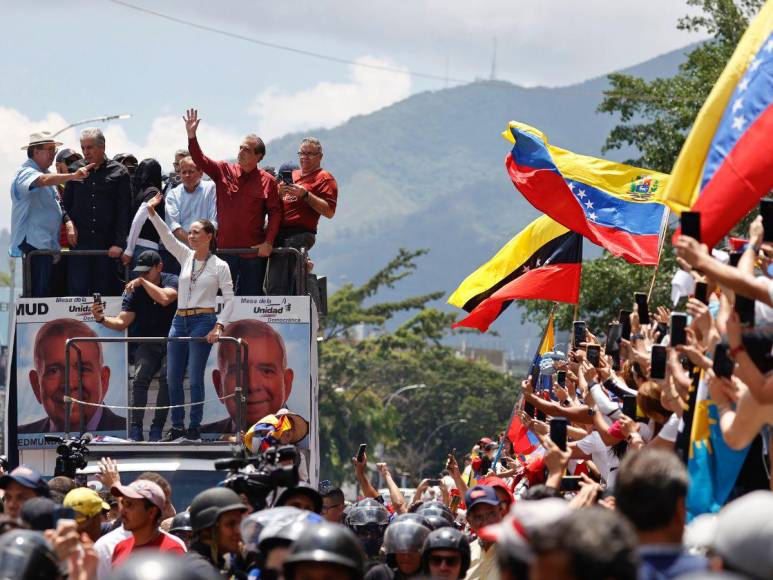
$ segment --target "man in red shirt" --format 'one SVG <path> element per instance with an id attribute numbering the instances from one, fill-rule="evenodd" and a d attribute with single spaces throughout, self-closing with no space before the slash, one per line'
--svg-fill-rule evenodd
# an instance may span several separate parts
<path id="1" fill-rule="evenodd" d="M 283 212 L 281 224 L 276 240 L 276 246 L 309 249 L 314 245 L 320 216 L 332 219 L 336 210 L 338 190 L 337 183 L 332 175 L 321 167 L 323 154 L 321 142 L 312 136 L 302 139 L 298 152 L 300 168 L 292 171 L 291 176 L 286 175 L 287 171 L 283 165 L 279 173 L 279 194 L 283 203 Z M 274 255 L 271 259 L 269 278 L 267 282 L 268 294 L 295 294 L 291 273 L 295 261 L 289 256 Z"/>
<path id="2" fill-rule="evenodd" d="M 216 185 L 218 230 L 216 241 L 219 249 L 256 248 L 257 254 L 220 255 L 229 265 L 236 295 L 262 295 L 267 259 L 271 254 L 282 217 L 282 208 L 274 177 L 257 167 L 265 154 L 265 145 L 257 135 L 250 134 L 245 137 L 239 148 L 237 163 L 212 160 L 204 155 L 197 140 L 196 133 L 200 120 L 196 109 L 189 109 L 184 118 L 189 141 L 189 151 L 196 165 L 206 173 Z"/>
<path id="3" fill-rule="evenodd" d="M 120 516 L 125 530 L 131 532 L 132 536 L 118 543 L 113 550 L 112 565 L 116 567 L 129 558 L 132 553 L 139 550 L 152 549 L 182 554 L 186 552 L 184 545 L 179 539 L 160 530 L 159 526 L 166 500 L 164 493 L 160 486 L 149 480 L 138 479 L 128 485 L 114 485 L 111 489 L 112 495 L 120 498 Z"/>

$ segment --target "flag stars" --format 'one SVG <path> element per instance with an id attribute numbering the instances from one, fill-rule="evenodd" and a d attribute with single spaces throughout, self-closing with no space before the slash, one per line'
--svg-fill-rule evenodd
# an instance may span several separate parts
<path id="1" fill-rule="evenodd" d="M 593 209 L 593 204 L 589 199 L 585 204 L 588 209 Z"/>
<path id="2" fill-rule="evenodd" d="M 746 123 L 746 120 L 744 116 L 738 116 L 733 118 L 733 121 L 732 125 L 733 129 L 735 129 L 739 131 L 742 131 Z"/>
<path id="3" fill-rule="evenodd" d="M 595 212 L 591 212 L 587 215 L 589 215 L 589 219 L 594 220 L 598 219 L 597 218 L 597 214 Z"/>
<path id="4" fill-rule="evenodd" d="M 527 265 L 523 267 L 523 271 L 524 273 L 530 271 L 531 269 L 531 267 Z"/>
<path id="5" fill-rule="evenodd" d="M 741 81 L 738 86 L 739 91 L 741 92 L 745 92 L 749 86 L 750 80 L 748 77 L 744 77 Z"/>
<path id="6" fill-rule="evenodd" d="M 743 99 L 744 98 L 740 97 L 734 101 L 732 108 L 732 112 L 735 113 L 740 109 L 743 107 Z"/>
<path id="7" fill-rule="evenodd" d="M 754 58 L 751 62 L 749 68 L 750 71 L 753 72 L 757 70 L 761 64 L 762 60 L 758 58 Z"/>
<path id="8" fill-rule="evenodd" d="M 574 193 L 574 189 L 576 186 L 576 184 L 572 182 L 568 182 L 568 186 L 570 190 Z"/>
<path id="9" fill-rule="evenodd" d="M 539 267 L 540 266 L 542 261 L 541 260 L 539 257 L 536 261 L 536 267 Z"/>
<path id="10" fill-rule="evenodd" d="M 769 52 L 767 53 L 773 52 L 773 38 L 769 40 L 768 40 L 764 47 L 765 52 Z"/>
<path id="11" fill-rule="evenodd" d="M 585 191 L 586 190 L 581 190 L 577 193 L 577 197 L 581 199 L 582 199 L 586 196 Z"/>

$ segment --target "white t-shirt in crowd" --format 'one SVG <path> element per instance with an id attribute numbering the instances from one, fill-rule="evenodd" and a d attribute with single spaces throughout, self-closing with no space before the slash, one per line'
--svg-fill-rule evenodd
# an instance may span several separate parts
<path id="1" fill-rule="evenodd" d="M 97 576 L 97 580 L 106 580 L 110 575 L 112 571 L 112 558 L 114 550 L 118 543 L 132 536 L 132 532 L 126 530 L 121 526 L 99 538 L 94 545 L 94 548 L 98 557 Z M 176 541 L 187 551 L 184 542 L 177 537 L 169 534 L 164 534 Z"/>
<path id="2" fill-rule="evenodd" d="M 614 488 L 619 460 L 617 456 L 612 452 L 611 448 L 605 445 L 598 432 L 594 431 L 576 443 L 578 448 L 586 454 L 590 455 L 593 462 L 597 467 L 610 489 Z"/>

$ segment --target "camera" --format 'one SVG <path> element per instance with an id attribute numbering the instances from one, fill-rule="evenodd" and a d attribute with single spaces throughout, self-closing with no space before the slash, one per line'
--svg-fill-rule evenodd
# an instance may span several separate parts
<path id="1" fill-rule="evenodd" d="M 299 482 L 298 468 L 300 461 L 300 457 L 296 448 L 292 445 L 270 447 L 256 456 L 249 456 L 246 451 L 238 448 L 233 449 L 231 458 L 216 460 L 213 467 L 218 470 L 229 470 L 230 472 L 222 484 L 238 494 L 244 494 L 252 506 L 256 511 L 267 508 L 267 496 L 279 488 L 292 488 L 297 486 Z"/>
<path id="2" fill-rule="evenodd" d="M 45 435 L 45 441 L 49 443 L 58 443 L 56 450 L 57 455 L 54 476 L 65 476 L 75 480 L 77 470 L 86 468 L 89 451 L 87 445 L 92 441 L 92 435 L 86 432 L 80 439 L 73 437 L 66 439 L 57 436 Z"/>

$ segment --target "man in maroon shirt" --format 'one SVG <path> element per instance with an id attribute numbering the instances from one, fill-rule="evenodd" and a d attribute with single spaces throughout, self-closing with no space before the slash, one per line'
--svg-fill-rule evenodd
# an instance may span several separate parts
<path id="1" fill-rule="evenodd" d="M 283 203 L 283 212 L 281 224 L 276 240 L 277 246 L 309 249 L 314 245 L 320 216 L 332 219 L 336 210 L 338 190 L 337 183 L 332 175 L 321 167 L 323 154 L 321 142 L 312 136 L 302 139 L 298 153 L 300 168 L 293 170 L 290 176 L 286 176 L 287 169 L 283 165 L 279 173 L 279 194 Z M 269 279 L 267 283 L 268 294 L 296 294 L 290 273 L 295 261 L 291 257 L 276 255 L 271 258 Z"/>
<path id="2" fill-rule="evenodd" d="M 262 295 L 267 259 L 271 254 L 282 216 L 282 208 L 275 181 L 271 175 L 257 167 L 265 154 L 265 145 L 257 135 L 251 134 L 246 136 L 240 146 L 236 163 L 212 160 L 203 154 L 196 137 L 196 133 L 200 120 L 196 109 L 189 109 L 184 118 L 189 141 L 189 151 L 195 163 L 212 179 L 216 186 L 218 227 L 216 240 L 218 249 L 256 248 L 257 254 L 220 255 L 229 265 L 236 295 Z"/>

